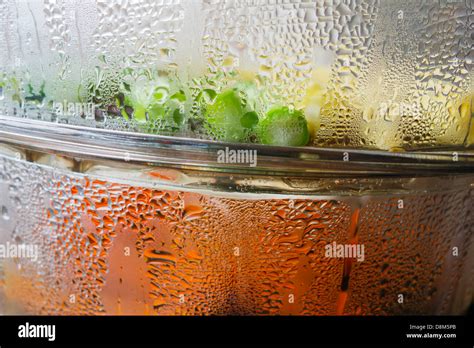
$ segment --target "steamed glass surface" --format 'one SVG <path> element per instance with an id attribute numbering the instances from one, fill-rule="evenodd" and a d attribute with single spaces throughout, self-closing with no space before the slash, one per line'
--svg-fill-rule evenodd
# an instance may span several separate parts
<path id="1" fill-rule="evenodd" d="M 376 178 L 346 183 L 337 193 L 320 194 L 318 186 L 341 179 L 306 179 L 296 185 L 294 194 L 261 194 L 239 190 L 244 185 L 236 176 L 228 193 L 218 185 L 221 179 L 216 176 L 208 189 L 194 190 L 172 186 L 175 180 L 200 181 L 202 173 L 187 173 L 158 168 L 135 170 L 133 176 L 125 170 L 79 162 L 75 159 L 48 155 L 36 156 L 39 163 L 31 163 L 8 156 L 0 156 L 0 243 L 37 245 L 40 251 L 37 260 L 26 258 L 7 258 L 0 263 L 0 312 L 10 314 L 100 315 L 105 314 L 147 315 L 359 315 L 462 314 L 470 304 L 474 290 L 473 175 L 418 178 Z M 359 243 L 365 246 L 365 260 L 327 258 L 324 245 L 333 243 Z M 262 176 L 258 179 L 266 190 L 280 186 L 274 177 Z M 368 192 L 357 194 L 357 185 L 373 188 Z M 280 178 L 281 184 L 291 185 L 287 178 Z M 86 174 L 71 172 L 81 167 Z M 459 255 L 453 254 L 453 246 L 459 249 Z M 404 303 L 398 303 L 399 295 L 403 295 Z M 122 180 L 110 179 L 121 175 Z"/>
<path id="2" fill-rule="evenodd" d="M 0 2 L 0 242 L 37 244 L 41 251 L 37 262 L 24 258 L 5 259 L 0 265 L 0 312 L 12 314 L 428 314 L 462 314 L 474 295 L 473 193 L 472 152 L 459 150 L 474 143 L 472 120 L 472 1 L 116 1 L 47 1 Z M 274 148 L 257 145 L 259 162 L 256 168 L 216 163 L 215 152 L 228 144 L 187 139 L 181 137 L 220 139 L 219 134 L 190 122 L 172 134 L 174 138 L 92 129 L 162 133 L 161 123 L 144 125 L 108 109 L 127 74 L 146 70 L 169 82 L 169 90 L 180 100 L 179 88 L 219 93 L 236 83 L 259 87 L 254 102 L 261 118 L 273 104 L 302 111 L 308 123 L 313 148 Z M 323 257 L 322 250 L 330 242 L 366 244 L 368 253 L 363 263 Z M 186 117 L 199 116 L 199 110 L 186 98 Z M 398 151 L 330 150 L 331 146 Z M 97 102 L 99 112 L 74 107 Z M 431 147 L 440 151 L 399 152 L 399 150 Z M 67 109 L 71 102 L 73 109 L 59 113 L 54 104 Z M 398 294 L 404 294 L 404 306 L 397 303 Z M 452 255 L 453 246 L 460 248 L 459 256 Z M 345 151 L 351 156 L 349 162 L 342 161 Z"/>
<path id="3" fill-rule="evenodd" d="M 472 1 L 466 1 L 265 1 L 177 1 L 61 1 L 41 1 L 2 2 L 0 14 L 0 74 L 3 78 L 1 112 L 5 114 L 119 130 L 163 132 L 161 123 L 147 129 L 112 113 L 91 113 L 74 110 L 63 115 L 51 111 L 51 105 L 94 102 L 105 107 L 114 100 L 125 70 L 156 69 L 173 83 L 177 81 L 190 88 L 223 90 L 236 81 L 254 84 L 260 92 L 255 101 L 261 117 L 271 105 L 286 105 L 303 111 L 308 123 L 312 146 L 338 146 L 389 149 L 471 145 L 474 140 L 474 129 L 472 120 L 473 56 Z M 179 129 L 176 135 L 219 139 L 220 132 L 197 129 L 191 121 Z M 199 110 L 189 102 L 185 105 L 186 116 L 199 116 Z"/>

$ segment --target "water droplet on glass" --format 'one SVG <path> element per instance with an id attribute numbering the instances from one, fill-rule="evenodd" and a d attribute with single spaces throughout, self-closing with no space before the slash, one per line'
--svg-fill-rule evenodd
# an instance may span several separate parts
<path id="1" fill-rule="evenodd" d="M 10 218 L 8 210 L 6 206 L 2 206 L 1 211 L 1 217 L 5 220 L 9 220 Z"/>

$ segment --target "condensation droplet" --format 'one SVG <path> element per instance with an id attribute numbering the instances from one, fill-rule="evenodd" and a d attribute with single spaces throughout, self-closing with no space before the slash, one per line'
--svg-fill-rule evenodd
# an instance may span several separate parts
<path id="1" fill-rule="evenodd" d="M 1 211 L 1 215 L 4 220 L 9 220 L 10 218 L 10 216 L 8 210 L 6 206 L 2 206 Z"/>

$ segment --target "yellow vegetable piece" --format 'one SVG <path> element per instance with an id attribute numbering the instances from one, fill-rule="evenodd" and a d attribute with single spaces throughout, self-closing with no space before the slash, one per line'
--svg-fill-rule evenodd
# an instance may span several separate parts
<path id="1" fill-rule="evenodd" d="M 303 109 L 308 125 L 308 129 L 311 136 L 313 138 L 320 127 L 320 111 L 325 102 L 327 88 L 330 78 L 330 70 L 326 68 L 315 68 L 312 75 L 311 84 L 307 90 L 302 105 L 298 106 Z"/>

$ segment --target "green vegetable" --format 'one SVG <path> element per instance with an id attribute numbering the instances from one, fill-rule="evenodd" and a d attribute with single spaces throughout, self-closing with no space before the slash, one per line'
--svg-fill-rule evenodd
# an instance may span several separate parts
<path id="1" fill-rule="evenodd" d="M 238 95 L 236 90 L 231 89 L 223 92 L 217 95 L 213 104 L 208 105 L 204 114 L 210 132 L 215 135 L 219 139 L 229 141 L 243 141 L 247 133 L 241 123 L 241 119 L 243 114 L 243 110 L 242 103 Z"/>
<path id="2" fill-rule="evenodd" d="M 45 86 L 45 82 L 43 82 L 38 93 L 35 93 L 33 89 L 33 87 L 31 83 L 29 83 L 27 87 L 28 91 L 28 95 L 24 97 L 26 101 L 31 101 L 39 103 L 42 103 L 45 98 L 45 94 L 44 90 Z"/>
<path id="3" fill-rule="evenodd" d="M 255 111 L 251 111 L 244 114 L 241 118 L 241 125 L 246 128 L 253 128 L 258 124 L 259 120 L 257 113 Z"/>
<path id="4" fill-rule="evenodd" d="M 136 120 L 141 122 L 145 122 L 146 120 L 146 110 L 144 106 L 140 104 L 135 104 L 133 108 L 134 112 L 133 115 Z"/>
<path id="5" fill-rule="evenodd" d="M 199 102 L 208 103 L 212 103 L 214 102 L 217 95 L 217 94 L 214 90 L 210 89 L 205 89 L 201 91 L 200 91 L 196 99 Z"/>
<path id="6" fill-rule="evenodd" d="M 291 110 L 287 107 L 278 107 L 270 110 L 265 117 L 260 123 L 258 129 L 258 134 L 260 141 L 264 144 L 287 146 L 303 146 L 307 144 L 309 140 L 309 133 L 306 120 L 302 112 L 298 110 Z"/>
<path id="7" fill-rule="evenodd" d="M 169 94 L 168 88 L 164 87 L 158 87 L 154 90 L 153 95 L 153 97 L 151 102 L 155 104 L 161 104 L 165 103 L 168 98 L 168 94 Z"/>
<path id="8" fill-rule="evenodd" d="M 174 94 L 169 98 L 172 100 L 176 100 L 180 102 L 185 102 L 186 100 L 186 96 L 184 92 L 185 91 L 180 91 Z"/>
<path id="9" fill-rule="evenodd" d="M 14 101 L 18 102 L 19 106 L 23 104 L 22 96 L 21 85 L 20 81 L 13 76 L 9 79 L 7 86 L 11 89 L 12 93 L 13 92 L 11 97 L 13 101 Z"/>
<path id="10" fill-rule="evenodd" d="M 173 115 L 173 120 L 176 125 L 180 126 L 184 124 L 185 116 L 184 112 L 181 111 L 180 108 L 178 108 L 174 110 Z"/>
<path id="11" fill-rule="evenodd" d="M 161 105 L 157 104 L 155 104 L 151 106 L 147 109 L 149 120 L 155 120 L 164 118 L 166 112 L 165 108 Z"/>
<path id="12" fill-rule="evenodd" d="M 129 116 L 126 111 L 125 108 L 122 108 L 120 111 L 122 116 L 128 121 L 129 120 Z"/>

